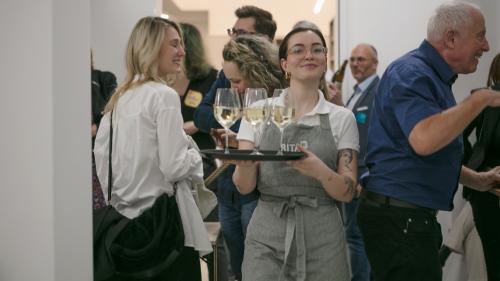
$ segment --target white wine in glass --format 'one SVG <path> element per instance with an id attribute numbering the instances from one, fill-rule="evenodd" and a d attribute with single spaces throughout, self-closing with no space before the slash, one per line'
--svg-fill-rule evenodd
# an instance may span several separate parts
<path id="1" fill-rule="evenodd" d="M 241 114 L 241 109 L 236 107 L 215 106 L 214 109 L 215 117 L 218 122 L 225 128 L 229 128 L 240 118 Z"/>
<path id="2" fill-rule="evenodd" d="M 260 143 L 259 139 L 258 128 L 263 123 L 267 122 L 269 112 L 267 104 L 267 91 L 262 88 L 247 88 L 245 92 L 244 103 L 244 108 L 243 113 L 245 120 L 251 124 L 254 134 L 254 144 L 255 144 L 253 152 L 250 154 L 261 154 L 258 149 L 259 143 Z"/>
<path id="3" fill-rule="evenodd" d="M 263 122 L 266 117 L 267 114 L 265 106 L 254 106 L 256 107 L 247 108 L 244 110 L 245 114 L 244 115 L 246 120 L 253 126 L 257 126 Z"/>
<path id="4" fill-rule="evenodd" d="M 241 116 L 241 104 L 238 93 L 236 89 L 222 88 L 217 89 L 214 105 L 214 114 L 216 119 L 219 123 L 225 130 L 225 154 L 229 154 L 228 143 L 228 135 L 229 129 Z"/>
<path id="5" fill-rule="evenodd" d="M 275 125 L 279 128 L 280 132 L 280 148 L 276 155 L 283 155 L 283 136 L 284 130 L 293 120 L 295 116 L 295 109 L 293 100 L 290 94 L 284 89 L 275 89 L 273 94 L 272 107 L 272 117 L 271 119 Z"/>

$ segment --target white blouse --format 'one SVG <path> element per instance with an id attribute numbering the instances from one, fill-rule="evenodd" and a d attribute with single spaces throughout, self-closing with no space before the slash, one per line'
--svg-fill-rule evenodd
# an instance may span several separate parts
<path id="1" fill-rule="evenodd" d="M 133 218 L 138 216 L 145 210 L 152 206 L 155 200 L 164 193 L 173 194 L 174 184 L 189 181 L 198 181 L 203 180 L 203 173 L 201 156 L 195 148 L 189 148 L 190 142 L 183 129 L 183 121 L 179 96 L 173 89 L 163 84 L 155 82 L 148 82 L 128 90 L 120 97 L 113 113 L 113 143 L 112 158 L 113 180 L 111 203 L 121 214 L 128 218 Z M 182 221 L 185 229 L 192 229 L 186 235 L 185 245 L 193 247 L 204 254 L 212 250 L 200 215 L 191 194 L 183 187 L 177 194 L 176 198 L 180 209 Z M 102 118 L 95 142 L 94 151 L 97 172 L 106 201 L 107 199 L 108 181 L 109 113 Z M 186 221 L 186 214 L 195 218 L 190 221 Z"/>
<path id="2" fill-rule="evenodd" d="M 355 118 L 352 112 L 345 108 L 326 101 L 322 92 L 318 90 L 319 99 L 318 102 L 314 108 L 303 116 L 297 121 L 299 124 L 303 124 L 311 126 L 320 126 L 320 121 L 319 114 L 328 114 L 333 137 L 337 145 L 337 150 L 348 149 L 359 151 L 359 136 Z M 237 137 L 238 140 L 245 140 L 254 142 L 255 137 L 251 125 L 243 117 L 242 119 Z M 268 99 L 268 104 L 272 104 L 274 99 Z M 282 100 L 287 91 L 278 98 Z"/>

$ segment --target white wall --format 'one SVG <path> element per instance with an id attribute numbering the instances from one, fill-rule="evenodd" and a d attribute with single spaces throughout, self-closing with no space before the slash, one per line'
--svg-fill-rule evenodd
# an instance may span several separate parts
<path id="1" fill-rule="evenodd" d="M 0 225 L 0 281 L 25 281 L 30 280 L 45 281 L 92 280 L 90 133 L 90 118 L 89 25 L 89 2 L 77 0 L 38 0 L 28 1 L 2 0 L 0 4 L 0 33 L 2 40 L 0 56 L 0 83 L 2 87 L 0 107 L 0 124 L 2 131 L 0 142 Z"/>
<path id="2" fill-rule="evenodd" d="M 91 6 L 91 11 L 90 15 L 91 23 L 91 46 L 94 52 L 94 64 L 97 69 L 105 70 L 113 72 L 117 77 L 117 81 L 122 82 L 126 74 L 124 62 L 124 56 L 127 42 L 130 34 L 134 26 L 139 19 L 145 16 L 151 16 L 158 15 L 162 12 L 157 10 L 161 5 L 161 1 L 151 0 L 90 0 Z"/>
<path id="3" fill-rule="evenodd" d="M 381 0 L 377 1 L 365 0 L 338 0 L 340 5 L 339 14 L 339 33 L 340 37 L 339 54 L 339 62 L 349 58 L 352 48 L 359 43 L 364 42 L 374 45 L 378 52 L 379 58 L 379 64 L 378 72 L 381 76 L 387 65 L 395 59 L 407 52 L 417 47 L 425 37 L 427 20 L 436 6 L 444 0 L 421 0 L 417 1 L 409 0 Z M 344 85 L 345 101 L 352 93 L 355 82 L 351 75 L 350 70 L 346 78 Z"/>
<path id="4" fill-rule="evenodd" d="M 348 58 L 353 47 L 359 43 L 366 42 L 375 46 L 379 54 L 379 67 L 378 72 L 381 76 L 387 65 L 400 56 L 413 49 L 417 48 L 426 35 L 427 20 L 438 5 L 444 2 L 443 0 L 381 0 L 377 1 L 367 0 L 339 0 L 339 19 L 340 23 L 339 30 L 340 40 L 339 61 Z M 499 51 L 499 42 L 500 38 L 496 28 L 499 24 L 498 17 L 500 10 L 499 1 L 483 0 L 468 1 L 478 4 L 482 8 L 487 20 L 488 38 L 491 44 L 491 51 L 483 56 L 478 71 L 474 74 L 465 76 L 461 75 L 455 84 L 454 88 L 458 101 L 468 95 L 469 89 L 484 85 L 488 70 L 493 54 Z M 353 92 L 352 88 L 355 83 L 349 71 L 344 86 L 345 100 Z"/>

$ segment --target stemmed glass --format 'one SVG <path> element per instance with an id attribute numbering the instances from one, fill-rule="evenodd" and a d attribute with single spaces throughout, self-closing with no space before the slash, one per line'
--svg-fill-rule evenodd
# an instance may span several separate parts
<path id="1" fill-rule="evenodd" d="M 216 119 L 219 123 L 225 130 L 225 148 L 224 153 L 229 155 L 228 142 L 228 137 L 229 129 L 241 116 L 241 104 L 240 100 L 239 95 L 236 89 L 224 88 L 217 89 L 214 105 L 214 114 Z"/>
<path id="2" fill-rule="evenodd" d="M 283 155 L 283 138 L 284 130 L 292 121 L 295 116 L 295 110 L 294 101 L 290 93 L 285 89 L 275 89 L 273 94 L 272 105 L 272 120 L 275 125 L 279 128 L 280 132 L 280 148 L 276 155 Z"/>
<path id="3" fill-rule="evenodd" d="M 243 114 L 247 122 L 251 124 L 253 130 L 254 136 L 254 149 L 250 155 L 263 155 L 259 151 L 258 147 L 260 142 L 258 139 L 258 128 L 262 123 L 266 122 L 268 117 L 269 113 L 267 105 L 267 91 L 262 88 L 247 88 L 245 92 Z"/>

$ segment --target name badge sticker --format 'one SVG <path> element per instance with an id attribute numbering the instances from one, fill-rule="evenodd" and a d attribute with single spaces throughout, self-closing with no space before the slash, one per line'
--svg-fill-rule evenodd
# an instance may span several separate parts
<path id="1" fill-rule="evenodd" d="M 203 96 L 200 92 L 192 90 L 189 90 L 184 101 L 184 103 L 185 105 L 193 108 L 197 108 L 201 102 L 203 98 Z"/>

